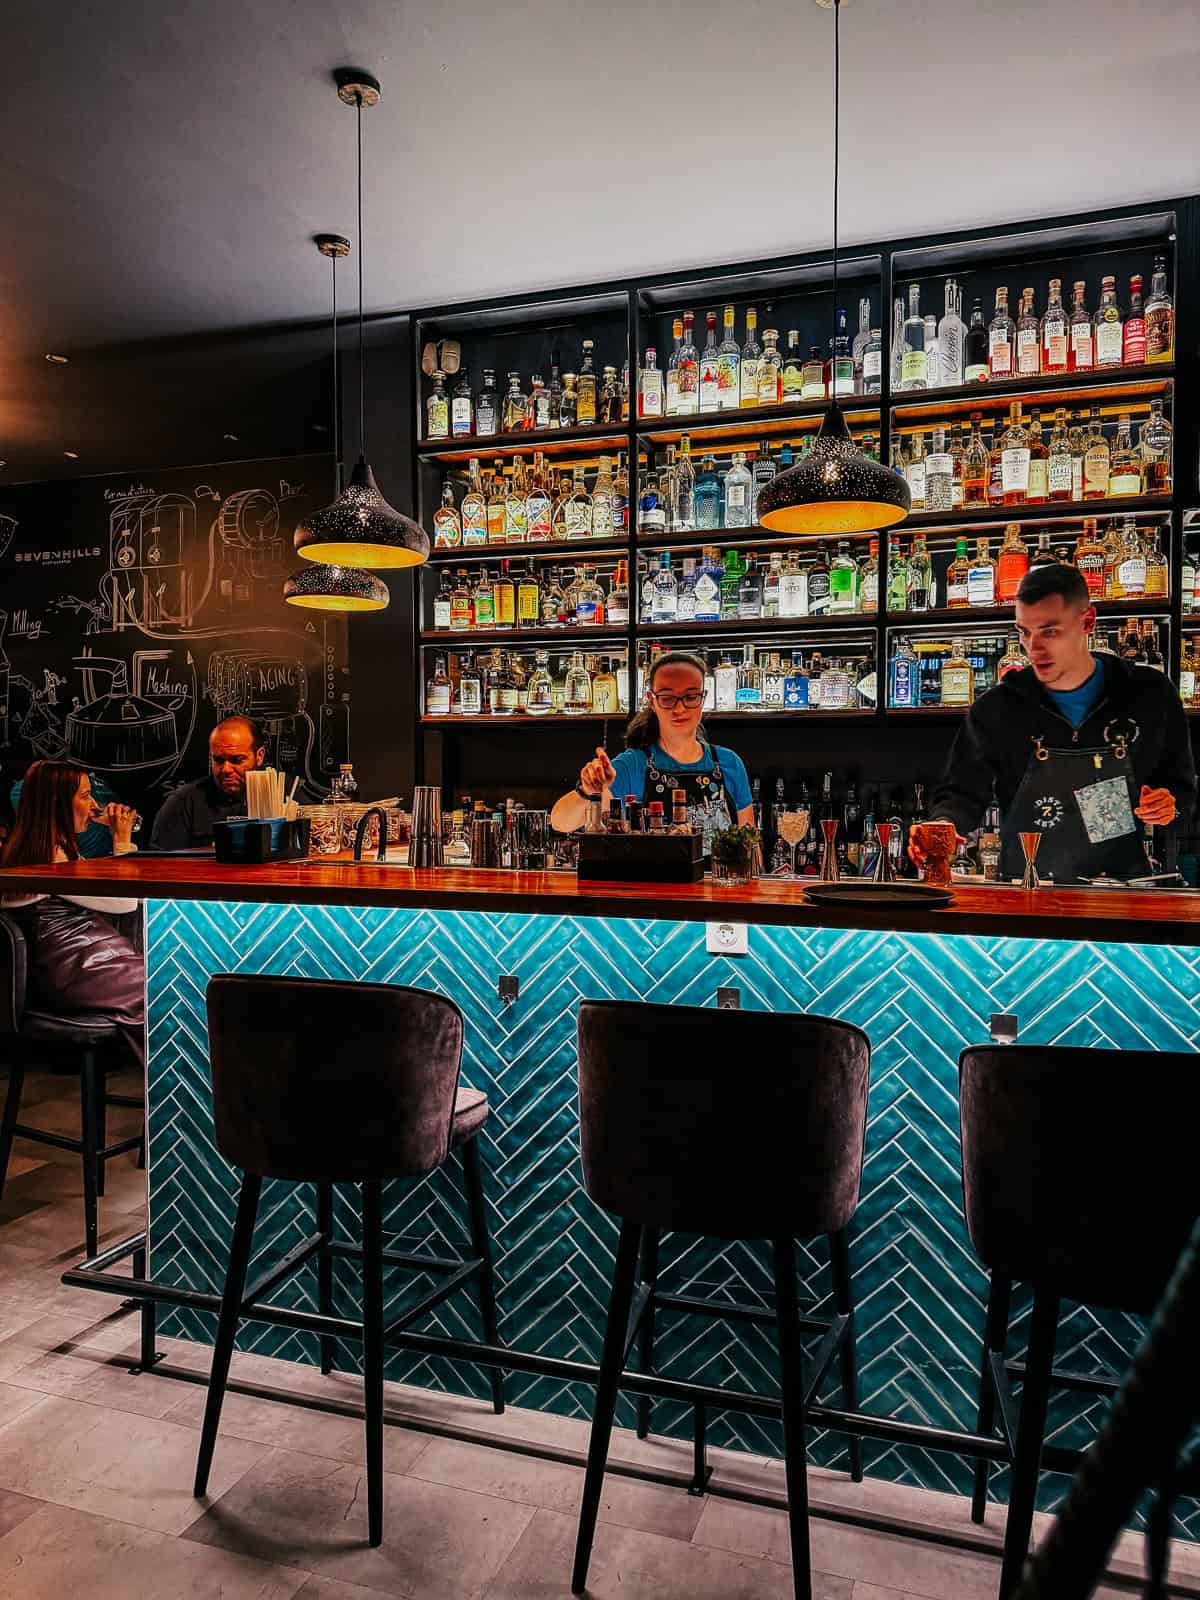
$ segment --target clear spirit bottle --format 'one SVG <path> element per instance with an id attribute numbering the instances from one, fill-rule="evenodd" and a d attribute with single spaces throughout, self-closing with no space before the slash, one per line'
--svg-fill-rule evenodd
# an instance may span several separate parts
<path id="1" fill-rule="evenodd" d="M 586 714 L 592 710 L 592 681 L 584 662 L 583 653 L 575 650 L 571 656 L 565 679 L 563 707 L 566 714 Z"/>
<path id="2" fill-rule="evenodd" d="M 1094 353 L 1095 345 L 1092 319 L 1086 305 L 1086 281 L 1078 280 L 1073 283 L 1072 304 L 1068 327 L 1068 371 L 1089 371 L 1094 369 L 1095 363 Z"/>
<path id="3" fill-rule="evenodd" d="M 784 680 L 784 710 L 800 710 L 807 709 L 809 704 L 809 681 L 804 669 L 803 653 L 797 650 L 791 652 L 791 661 Z"/>
<path id="4" fill-rule="evenodd" d="M 552 537 L 553 508 L 551 495 L 547 484 L 544 460 L 539 453 L 535 458 L 531 481 L 527 494 L 526 517 L 528 542 L 549 542 Z"/>
<path id="5" fill-rule="evenodd" d="M 897 614 L 905 612 L 908 608 L 908 561 L 902 541 L 898 535 L 894 537 L 889 536 L 888 547 L 888 566 L 886 600 L 887 612 Z"/>
<path id="6" fill-rule="evenodd" d="M 951 430 L 949 449 L 952 467 L 952 507 L 959 510 L 963 507 L 965 495 L 963 479 L 965 456 L 965 447 L 962 441 L 961 425 L 955 424 Z"/>
<path id="7" fill-rule="evenodd" d="M 779 592 L 779 618 L 794 618 L 808 615 L 808 592 L 807 575 L 800 563 L 798 551 L 790 550 L 785 553 L 780 573 Z"/>
<path id="8" fill-rule="evenodd" d="M 461 657 L 457 694 L 453 706 L 453 713 L 465 716 L 477 716 L 483 713 L 482 679 L 475 663 L 474 656 L 469 651 Z"/>
<path id="9" fill-rule="evenodd" d="M 1040 327 L 1034 308 L 1034 292 L 1032 287 L 1025 287 L 1022 292 L 1016 328 L 1017 374 L 1022 377 L 1037 376 L 1040 372 Z"/>
<path id="10" fill-rule="evenodd" d="M 1016 329 L 1008 310 L 1008 294 L 1006 286 L 997 287 L 994 317 L 988 327 L 989 377 L 992 381 L 1012 379 L 1015 375 L 1014 352 Z"/>
<path id="11" fill-rule="evenodd" d="M 654 347 L 648 347 L 645 353 L 645 364 L 639 373 L 638 414 L 639 418 L 660 418 L 663 414 L 664 396 L 663 375 L 657 366 L 657 353 Z"/>
<path id="12" fill-rule="evenodd" d="M 549 671 L 549 655 L 546 650 L 538 650 L 535 655 L 535 667 L 527 683 L 526 711 L 531 715 L 538 716 L 551 714 L 554 708 L 553 681 Z"/>
<path id="13" fill-rule="evenodd" d="M 718 363 L 719 359 L 716 337 L 716 312 L 709 312 L 706 316 L 706 344 L 699 357 L 699 411 L 702 415 L 720 410 L 720 395 Z"/>
<path id="14" fill-rule="evenodd" d="M 706 454 L 701 463 L 701 469 L 696 479 L 695 490 L 695 527 L 707 531 L 718 529 L 721 525 L 721 486 L 714 457 Z"/>
<path id="15" fill-rule="evenodd" d="M 692 557 L 684 557 L 682 565 L 682 574 L 678 582 L 676 622 L 695 621 L 695 587 L 697 579 L 697 560 Z"/>
<path id="16" fill-rule="evenodd" d="M 748 307 L 746 314 L 746 340 L 741 352 L 739 383 L 739 403 L 741 407 L 756 407 L 759 402 L 759 379 L 762 353 L 757 334 L 757 312 L 755 307 Z"/>
<path id="17" fill-rule="evenodd" d="M 664 552 L 661 557 L 658 572 L 654 580 L 651 599 L 651 619 L 654 624 L 667 624 L 677 621 L 678 597 L 677 581 L 670 563 L 670 552 Z"/>
<path id="18" fill-rule="evenodd" d="M 751 491 L 753 478 L 746 466 L 744 453 L 739 451 L 733 454 L 732 465 L 725 478 L 724 489 L 724 527 L 729 528 L 739 528 L 752 526 L 754 521 Z"/>
<path id="19" fill-rule="evenodd" d="M 902 350 L 900 380 L 900 387 L 903 391 L 923 389 L 927 387 L 927 368 L 925 346 L 925 322 L 920 313 L 920 287 L 917 282 L 909 286 L 909 313 L 902 326 Z"/>
<path id="20" fill-rule="evenodd" d="M 548 431 L 551 426 L 551 407 L 550 394 L 540 373 L 536 373 L 532 375 L 529 417 L 530 428 L 536 431 Z"/>
<path id="21" fill-rule="evenodd" d="M 472 435 L 474 419 L 472 391 L 468 367 L 464 365 L 451 397 L 451 432 L 454 437 L 466 437 Z"/>
<path id="22" fill-rule="evenodd" d="M 443 439 L 449 437 L 449 404 L 445 384 L 445 374 L 438 370 L 432 374 L 432 390 L 426 400 L 427 418 L 427 439 Z"/>
<path id="23" fill-rule="evenodd" d="M 863 393 L 869 395 L 881 394 L 882 384 L 882 348 L 881 329 L 875 328 L 870 330 L 868 341 L 863 350 L 862 357 L 862 373 Z"/>
<path id="24" fill-rule="evenodd" d="M 731 711 L 736 710 L 739 669 L 727 651 L 722 654 L 714 673 L 714 709 L 718 711 Z"/>
<path id="25" fill-rule="evenodd" d="M 717 382 L 720 411 L 738 409 L 740 405 L 740 350 L 734 336 L 735 322 L 735 308 L 727 305 L 723 310 L 723 338 L 717 350 Z"/>
<path id="26" fill-rule="evenodd" d="M 877 612 L 879 601 L 879 541 L 877 537 L 872 537 L 869 542 L 868 553 L 859 570 L 858 583 L 859 610 L 864 614 Z"/>
<path id="27" fill-rule="evenodd" d="M 440 576 L 439 586 L 433 600 L 433 625 L 436 630 L 449 631 L 451 626 L 452 592 L 451 574 L 444 568 Z"/>
<path id="28" fill-rule="evenodd" d="M 1155 257 L 1150 296 L 1145 307 L 1146 337 L 1146 360 L 1148 364 L 1168 363 L 1174 360 L 1174 307 L 1167 285 L 1166 261 L 1164 257 Z"/>
<path id="29" fill-rule="evenodd" d="M 682 342 L 683 323 L 681 318 L 675 318 L 672 325 L 673 341 L 673 349 L 668 359 L 665 377 L 665 409 L 667 417 L 679 414 L 679 360 Z"/>
<path id="30" fill-rule="evenodd" d="M 714 546 L 705 546 L 702 551 L 701 561 L 693 588 L 694 621 L 699 622 L 711 622 L 721 620 L 721 584 L 723 573 L 719 551 Z"/>
<path id="31" fill-rule="evenodd" d="M 691 457 L 689 436 L 685 434 L 681 437 L 678 457 L 674 466 L 672 521 L 672 531 L 682 532 L 693 530 L 696 526 L 695 485 L 695 474 Z"/>
<path id="32" fill-rule="evenodd" d="M 941 364 L 936 315 L 927 312 L 924 318 L 925 330 L 926 388 L 933 389 L 940 385 Z"/>
<path id="33" fill-rule="evenodd" d="M 601 626 L 605 619 L 603 590 L 596 579 L 596 568 L 585 567 L 577 570 L 574 591 L 575 621 L 577 626 Z"/>
<path id="34" fill-rule="evenodd" d="M 928 552 L 924 535 L 919 533 L 914 536 L 912 550 L 908 562 L 907 585 L 908 609 L 912 611 L 926 611 L 934 605 L 932 562 Z"/>
<path id="35" fill-rule="evenodd" d="M 582 356 L 580 369 L 577 379 L 577 393 L 576 416 L 577 425 L 581 427 L 594 425 L 597 421 L 598 409 L 597 381 L 593 357 L 594 341 L 585 338 L 582 342 Z"/>
<path id="36" fill-rule="evenodd" d="M 960 285 L 952 278 L 945 284 L 945 311 L 938 325 L 938 344 L 940 360 L 939 387 L 957 387 L 964 383 L 966 331 L 961 315 L 962 294 Z"/>
<path id="37" fill-rule="evenodd" d="M 446 656 L 439 655 L 434 658 L 434 671 L 426 686 L 425 707 L 425 716 L 443 717 L 451 715 L 452 705 L 452 683 L 446 671 Z"/>
<path id="38" fill-rule="evenodd" d="M 452 484 L 448 480 L 443 487 L 441 504 L 434 516 L 435 548 L 449 548 L 458 547 L 462 542 L 462 524 L 455 502 Z"/>
<path id="39" fill-rule="evenodd" d="M 912 510 L 924 509 L 926 496 L 926 455 L 922 433 L 919 430 L 912 435 L 905 460 L 905 476 L 909 486 Z"/>
<path id="40" fill-rule="evenodd" d="M 683 342 L 679 349 L 676 368 L 677 398 L 677 415 L 692 415 L 697 413 L 699 405 L 699 356 L 694 343 L 693 334 L 694 321 L 692 312 L 686 311 L 682 319 Z"/>
<path id="41" fill-rule="evenodd" d="M 1131 428 L 1131 417 L 1127 414 L 1120 414 L 1117 430 L 1111 451 L 1108 494 L 1111 498 L 1138 495 L 1142 492 L 1140 456 L 1133 443 Z"/>
<path id="42" fill-rule="evenodd" d="M 571 493 L 567 499 L 564 510 L 564 533 L 567 540 L 585 539 L 592 535 L 592 498 L 586 488 L 583 466 L 578 464 L 573 468 L 573 483 Z"/>
<path id="43" fill-rule="evenodd" d="M 842 711 L 852 709 L 853 705 L 854 677 L 843 660 L 831 658 L 822 669 L 820 680 L 820 703 L 822 711 Z"/>
<path id="44" fill-rule="evenodd" d="M 953 462 L 946 445 L 945 428 L 938 427 L 932 430 L 932 447 L 925 459 L 924 476 L 924 507 L 928 512 L 953 510 Z"/>
<path id="45" fill-rule="evenodd" d="M 770 554 L 767 569 L 763 577 L 762 606 L 762 616 L 764 620 L 773 620 L 779 617 L 780 585 L 782 573 L 783 556 L 781 552 L 775 551 Z"/>
<path id="46" fill-rule="evenodd" d="M 759 406 L 777 406 L 782 401 L 782 357 L 777 347 L 779 335 L 775 328 L 766 328 L 763 333 L 764 349 L 760 360 L 759 375 Z"/>
<path id="47" fill-rule="evenodd" d="M 1062 300 L 1060 279 L 1054 277 L 1050 282 L 1046 309 L 1042 317 L 1040 330 L 1041 370 L 1047 374 L 1060 374 L 1068 372 L 1069 329 L 1068 316 Z"/>
<path id="48" fill-rule="evenodd" d="M 528 504 L 523 462 L 519 459 L 514 462 L 513 471 L 505 501 L 505 524 L 504 543 L 515 544 L 526 542 L 528 529 L 527 516 Z"/>
<path id="49" fill-rule="evenodd" d="M 762 689 L 762 673 L 755 658 L 755 646 L 747 643 L 743 648 L 743 660 L 737 672 L 737 680 L 735 692 L 735 708 L 740 711 L 761 711 L 763 698 Z"/>
<path id="50" fill-rule="evenodd" d="M 1096 368 L 1118 367 L 1122 364 L 1123 341 L 1123 319 L 1116 292 L 1116 281 L 1114 276 L 1105 276 L 1102 280 L 1100 303 L 1094 318 L 1094 359 Z"/>
<path id="51" fill-rule="evenodd" d="M 748 551 L 739 586 L 738 607 L 738 619 L 744 621 L 756 621 L 761 619 L 763 612 L 763 597 L 764 581 L 763 574 L 758 570 L 756 554 Z"/>
<path id="52" fill-rule="evenodd" d="M 859 303 L 859 328 L 851 347 L 851 353 L 854 365 L 855 392 L 860 394 L 866 392 L 864 374 L 864 353 L 870 338 L 870 298 L 862 297 Z"/>
<path id="53" fill-rule="evenodd" d="M 806 574 L 807 581 L 808 609 L 810 615 L 828 615 L 830 606 L 831 566 L 826 545 L 822 541 L 818 546 L 816 558 L 808 568 Z"/>
<path id="54" fill-rule="evenodd" d="M 1145 598 L 1147 579 L 1147 561 L 1140 534 L 1130 518 L 1125 524 L 1122 533 L 1122 555 L 1114 578 L 1114 598 L 1129 600 L 1139 600 Z"/>
<path id="55" fill-rule="evenodd" d="M 780 469 L 779 465 L 771 455 L 769 440 L 762 440 L 751 466 L 752 486 L 752 496 L 751 515 L 752 522 L 757 519 L 757 499 L 763 488 L 774 479 Z"/>
<path id="56" fill-rule="evenodd" d="M 611 537 L 613 529 L 612 506 L 613 499 L 612 458 L 603 455 L 600 460 L 591 498 L 591 523 L 590 532 L 593 537 Z"/>

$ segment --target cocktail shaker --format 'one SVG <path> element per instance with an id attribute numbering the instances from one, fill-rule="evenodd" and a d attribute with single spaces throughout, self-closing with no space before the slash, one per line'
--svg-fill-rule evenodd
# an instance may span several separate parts
<path id="1" fill-rule="evenodd" d="M 441 790 L 435 786 L 417 786 L 414 790 L 409 858 L 409 865 L 416 868 L 439 867 L 444 865 Z"/>

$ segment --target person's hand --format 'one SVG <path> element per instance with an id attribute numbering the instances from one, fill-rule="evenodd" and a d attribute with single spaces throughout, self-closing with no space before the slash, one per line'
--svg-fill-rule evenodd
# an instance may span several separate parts
<path id="1" fill-rule="evenodd" d="M 115 803 L 107 805 L 98 820 L 112 831 L 114 847 L 131 843 L 136 813 L 133 808 Z"/>
<path id="2" fill-rule="evenodd" d="M 610 786 L 616 775 L 615 770 L 605 750 L 601 747 L 597 747 L 594 759 L 586 763 L 580 772 L 579 785 L 587 793 L 598 796 Z"/>
<path id="3" fill-rule="evenodd" d="M 914 842 L 911 828 L 907 849 L 907 854 L 913 865 L 919 870 L 924 870 L 927 860 L 927 854 Z M 951 860 L 966 843 L 966 839 L 955 830 L 955 842 L 951 854 Z M 944 818 L 928 819 L 935 822 L 945 822 L 949 820 Z"/>
<path id="4" fill-rule="evenodd" d="M 1134 814 L 1141 820 L 1154 826 L 1165 826 L 1174 821 L 1177 813 L 1176 803 L 1171 792 L 1165 788 L 1152 788 L 1143 784 L 1140 792 L 1139 803 Z"/>

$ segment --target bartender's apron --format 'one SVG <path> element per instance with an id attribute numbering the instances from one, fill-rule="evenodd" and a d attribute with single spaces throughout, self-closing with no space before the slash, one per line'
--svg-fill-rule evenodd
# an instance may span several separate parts
<path id="1" fill-rule="evenodd" d="M 1134 815 L 1135 791 L 1128 747 L 1138 734 L 1137 726 L 1123 719 L 1104 728 L 1105 743 L 1097 748 L 1053 748 L 1039 735 L 1033 737 L 1033 751 L 1015 797 L 1004 818 L 1001 830 L 1001 876 L 1009 880 L 1023 876 L 1025 859 L 1018 835 L 1022 832 L 1037 832 L 1043 835 L 1036 859 L 1037 872 L 1062 886 L 1076 884 L 1081 876 L 1106 874 L 1125 879 L 1146 874 L 1150 869 L 1140 822 Z"/>
<path id="2" fill-rule="evenodd" d="M 733 826 L 734 822 L 720 764 L 711 746 L 707 746 L 712 756 L 712 768 L 706 772 L 660 771 L 655 764 L 653 747 L 647 751 L 647 768 L 644 799 L 662 799 L 666 818 L 671 817 L 671 790 L 683 788 L 687 797 L 687 812 L 690 825 L 702 834 L 705 854 L 710 853 L 712 833 Z"/>

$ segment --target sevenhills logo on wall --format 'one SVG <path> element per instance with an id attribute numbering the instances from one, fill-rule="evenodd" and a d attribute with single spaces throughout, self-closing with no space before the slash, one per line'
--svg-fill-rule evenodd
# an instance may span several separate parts
<path id="1" fill-rule="evenodd" d="M 45 566 L 65 565 L 77 561 L 94 559 L 101 554 L 101 546 L 93 547 L 75 547 L 36 551 L 17 551 L 14 558 L 16 563 L 32 563 Z"/>

